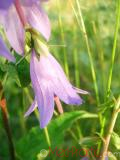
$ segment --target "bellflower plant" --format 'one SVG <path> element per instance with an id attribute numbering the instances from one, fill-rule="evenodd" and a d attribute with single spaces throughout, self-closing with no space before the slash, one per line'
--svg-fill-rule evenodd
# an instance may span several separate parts
<path id="1" fill-rule="evenodd" d="M 49 20 L 47 16 L 44 12 L 40 4 L 44 1 L 34 0 L 4 0 L 0 5 L 0 16 L 1 20 L 0 22 L 3 26 L 7 37 L 11 45 L 15 51 L 19 54 L 24 55 L 24 49 L 26 44 L 25 39 L 26 32 L 29 32 L 31 35 L 31 37 L 27 44 L 32 52 L 30 66 L 30 72 L 32 84 L 34 91 L 35 95 L 35 99 L 33 103 L 25 115 L 26 116 L 30 115 L 35 109 L 37 105 L 40 113 L 40 125 L 42 129 L 48 124 L 52 117 L 54 110 L 54 100 L 56 104 L 60 113 L 63 113 L 62 104 L 61 106 L 60 99 L 67 104 L 78 105 L 82 104 L 82 100 L 77 93 L 87 94 L 87 92 L 76 88 L 72 86 L 66 77 L 64 72 L 59 64 L 54 57 L 50 54 L 48 49 L 46 45 L 41 41 L 39 31 L 47 41 L 50 36 L 50 24 Z M 14 59 L 7 49 L 1 39 L 0 40 L 2 50 L 7 50 L 5 53 L 1 52 L 1 55 L 11 61 L 14 61 Z"/>

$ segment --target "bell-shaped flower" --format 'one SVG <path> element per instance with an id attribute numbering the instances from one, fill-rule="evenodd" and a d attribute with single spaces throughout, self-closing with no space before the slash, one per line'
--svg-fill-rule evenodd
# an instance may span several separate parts
<path id="1" fill-rule="evenodd" d="M 49 53 L 40 55 L 40 59 L 37 58 L 36 55 L 35 51 L 33 49 L 32 58 L 31 56 L 30 71 L 32 84 L 34 91 L 35 95 L 35 99 L 33 103 L 25 115 L 26 116 L 30 115 L 34 110 L 38 105 L 38 107 L 40 115 L 40 124 L 41 128 L 43 128 L 48 124 L 52 117 L 54 110 L 54 100 L 56 96 L 59 97 L 60 100 L 67 104 L 75 105 L 79 105 L 83 102 L 79 95 L 78 96 L 77 92 L 80 93 L 87 94 L 87 92 L 79 89 L 74 88 L 70 83 L 67 78 L 64 72 L 59 64 L 55 58 Z"/>
<path id="2" fill-rule="evenodd" d="M 4 43 L 0 35 L 0 56 L 2 56 L 6 58 L 8 60 L 12 62 L 15 62 L 15 58 L 11 55 L 8 49 Z"/>
<path id="3" fill-rule="evenodd" d="M 25 25 L 27 25 L 34 28 L 35 29 L 39 32 L 48 40 L 50 36 L 50 23 L 48 17 L 45 13 L 41 7 L 42 4 L 41 3 L 45 1 L 43 0 L 1 0 L 0 3 L 0 23 L 3 27 L 5 31 L 7 38 L 8 39 L 11 46 L 16 52 L 22 55 L 23 53 L 24 55 L 24 50 L 25 32 Z"/>

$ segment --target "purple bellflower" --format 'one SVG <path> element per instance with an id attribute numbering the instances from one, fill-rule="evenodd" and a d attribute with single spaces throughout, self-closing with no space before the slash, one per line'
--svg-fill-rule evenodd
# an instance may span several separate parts
<path id="1" fill-rule="evenodd" d="M 41 6 L 41 3 L 47 0 L 1 0 L 0 5 L 0 24 L 2 25 L 4 29 L 8 40 L 13 49 L 19 54 L 23 55 L 24 53 L 25 31 L 25 27 L 28 26 L 32 27 L 41 33 L 46 39 L 47 40 L 49 39 L 51 30 L 50 27 L 50 23 L 48 17 L 43 10 Z"/>
<path id="2" fill-rule="evenodd" d="M 76 90 L 69 82 L 65 75 L 65 74 L 61 67 L 54 57 L 49 53 L 47 55 L 43 54 L 41 54 L 40 59 L 39 61 L 37 57 L 36 58 L 36 54 L 34 50 L 33 49 L 30 66 L 30 71 L 32 83 L 35 94 L 35 99 L 33 103 L 25 115 L 26 116 L 30 115 L 35 109 L 36 109 L 37 105 L 40 113 L 40 127 L 43 128 L 48 124 L 51 119 L 53 115 L 54 109 L 54 99 L 56 102 L 56 97 L 58 97 L 64 102 L 67 104 L 75 105 L 79 105 L 82 104 L 82 100 L 78 94 L 77 93 L 87 94 L 87 92 L 79 89 Z M 57 102 L 59 103 L 58 98 L 57 98 Z"/>
<path id="3" fill-rule="evenodd" d="M 42 129 L 48 124 L 52 117 L 54 110 L 54 101 L 57 106 L 60 113 L 63 113 L 63 110 L 60 101 L 61 100 L 67 104 L 78 105 L 82 104 L 82 100 L 77 93 L 87 94 L 87 92 L 76 88 L 71 85 L 66 77 L 64 72 L 59 64 L 53 56 L 49 52 L 47 48 L 43 43 L 36 43 L 39 39 L 38 34 L 37 37 L 32 32 L 32 37 L 34 41 L 34 47 L 32 48 L 32 52 L 30 66 L 30 71 L 32 84 L 35 94 L 35 98 L 33 103 L 25 115 L 26 116 L 30 115 L 35 109 L 37 106 L 40 114 L 40 125 Z M 0 24 L 2 24 L 10 44 L 17 53 L 22 55 L 24 54 L 25 40 L 25 36 L 26 26 L 32 28 L 41 33 L 46 40 L 49 40 L 51 30 L 50 27 L 50 23 L 48 18 L 41 7 L 41 3 L 48 0 L 1 0 L 0 5 Z M 14 61 L 14 58 L 10 54 L 6 47 L 0 38 L 0 54 L 9 60 Z M 38 53 L 40 56 L 38 59 Z"/>

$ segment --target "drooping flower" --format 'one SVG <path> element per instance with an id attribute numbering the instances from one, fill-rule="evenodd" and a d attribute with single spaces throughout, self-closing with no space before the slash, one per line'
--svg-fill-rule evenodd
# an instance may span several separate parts
<path id="1" fill-rule="evenodd" d="M 15 58 L 11 55 L 8 49 L 4 43 L 0 35 L 0 56 L 2 56 L 6 58 L 8 60 L 12 62 L 15 62 Z"/>
<path id="2" fill-rule="evenodd" d="M 1 0 L 0 5 L 0 23 L 3 27 L 5 31 L 8 41 L 9 39 L 10 44 L 16 52 L 22 55 L 24 54 L 24 50 L 25 32 L 25 25 L 30 25 L 28 26 L 32 27 L 38 31 L 48 40 L 50 36 L 50 23 L 48 17 L 43 10 L 40 4 L 46 0 Z"/>
<path id="3" fill-rule="evenodd" d="M 83 102 L 79 95 L 78 96 L 77 92 L 85 94 L 88 92 L 80 90 L 76 90 L 70 83 L 66 77 L 64 72 L 59 64 L 53 56 L 49 53 L 47 54 L 49 55 L 43 55 L 43 53 L 40 57 L 40 61 L 36 56 L 35 52 L 33 49 L 30 66 L 30 71 L 32 83 L 35 94 L 35 99 L 33 103 L 25 115 L 26 116 L 30 115 L 34 110 L 37 107 L 37 105 L 40 113 L 40 124 L 41 128 L 43 128 L 48 124 L 52 117 L 54 110 L 54 97 L 56 96 L 60 98 L 60 100 L 61 100 L 67 104 L 75 105 L 79 105 Z"/>
<path id="4" fill-rule="evenodd" d="M 32 33 L 32 40 L 34 40 L 33 52 L 32 53 L 30 67 L 31 78 L 33 87 L 35 94 L 35 99 L 33 103 L 26 114 L 27 117 L 38 105 L 38 107 L 40 114 L 40 124 L 42 129 L 48 124 L 52 117 L 54 109 L 54 100 L 58 106 L 59 112 L 63 112 L 59 99 L 60 99 L 67 104 L 79 105 L 82 104 L 82 100 L 77 93 L 87 94 L 87 92 L 76 88 L 71 85 L 67 79 L 61 67 L 55 59 L 44 46 L 44 44 L 40 42 L 40 48 L 37 48 L 37 40 L 39 40 L 38 34 L 36 35 L 37 32 L 40 32 L 47 41 L 50 36 L 50 24 L 49 20 L 47 16 L 44 12 L 40 4 L 44 1 L 48 1 L 46 0 L 3 0 L 0 4 L 0 22 L 3 26 L 7 37 L 11 45 L 16 52 L 22 55 L 24 54 L 25 40 L 25 36 L 26 26 L 36 30 L 35 33 Z M 2 55 L 5 56 L 5 54 Z"/>

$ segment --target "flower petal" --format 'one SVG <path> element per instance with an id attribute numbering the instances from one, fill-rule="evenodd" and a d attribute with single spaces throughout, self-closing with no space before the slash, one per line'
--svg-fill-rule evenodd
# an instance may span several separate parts
<path id="1" fill-rule="evenodd" d="M 57 95 L 61 100 L 67 104 L 75 105 L 79 105 L 82 104 L 83 101 L 82 100 L 77 94 L 71 87 L 67 88 L 67 86 L 64 86 L 62 82 L 58 79 L 53 79 L 52 82 L 53 82 L 53 86 L 55 95 Z"/>
<path id="2" fill-rule="evenodd" d="M 22 25 L 18 16 L 15 8 L 13 4 L 8 11 L 6 15 L 6 16 L 3 17 L 2 24 L 5 30 L 6 34 L 11 46 L 12 46 L 17 53 L 22 54 L 23 54 L 24 50 L 24 30 Z"/>
<path id="3" fill-rule="evenodd" d="M 36 99 L 35 99 L 32 104 L 29 108 L 27 112 L 25 113 L 24 117 L 26 117 L 30 115 L 37 107 L 37 103 Z"/>
<path id="4" fill-rule="evenodd" d="M 20 3 L 24 6 L 32 6 L 34 4 L 40 4 L 40 2 L 47 2 L 49 0 L 20 0 Z"/>
<path id="5" fill-rule="evenodd" d="M 53 115 L 54 109 L 54 97 L 53 92 L 51 92 L 49 83 L 45 82 L 46 83 L 42 83 L 41 86 L 43 96 L 44 102 L 44 106 L 38 105 L 38 108 L 40 112 L 40 124 L 41 128 L 43 128 L 48 124 L 51 119 Z M 40 98 L 38 96 L 38 104 L 42 103 L 40 102 Z"/>
<path id="6" fill-rule="evenodd" d="M 0 55 L 4 57 L 10 61 L 15 62 L 15 59 L 10 53 L 3 41 L 1 37 L 0 38 Z"/>
<path id="7" fill-rule="evenodd" d="M 42 70 L 42 67 L 41 69 L 39 63 L 40 63 L 36 57 L 35 53 L 34 52 L 33 50 L 30 66 L 30 71 L 32 83 L 33 87 L 36 97 L 38 105 L 39 113 L 40 111 L 40 124 L 41 128 L 43 128 L 48 124 L 52 117 L 54 110 L 54 97 L 53 93 L 50 89 L 50 85 L 48 81 L 42 81 L 42 80 L 39 74 L 39 70 Z"/>
<path id="8" fill-rule="evenodd" d="M 20 3 L 25 6 L 30 6 L 34 4 L 35 3 L 37 3 L 41 1 L 39 0 L 20 0 Z"/>
<path id="9" fill-rule="evenodd" d="M 54 94 L 55 95 L 57 96 L 63 101 L 67 104 L 80 105 L 82 103 L 82 99 L 78 96 L 75 90 L 69 82 L 66 77 L 62 69 L 56 60 L 52 57 L 54 59 L 55 63 L 50 60 L 51 59 L 51 55 L 50 54 L 46 56 L 42 55 L 41 55 L 39 64 L 37 61 L 35 63 L 38 67 L 35 69 L 40 68 L 37 72 L 37 74 L 38 74 L 40 78 L 41 76 L 41 81 L 45 81 L 46 80 L 51 82 L 51 89 L 53 90 Z M 57 65 L 55 65 L 56 63 L 59 67 L 59 68 L 55 66 Z"/>
<path id="10" fill-rule="evenodd" d="M 0 10 L 4 10 L 8 9 L 13 2 L 15 0 L 1 0 L 0 3 Z"/>
<path id="11" fill-rule="evenodd" d="M 82 100 L 77 94 L 75 89 L 73 89 L 72 85 L 70 83 L 67 79 L 67 78 L 64 72 L 59 64 L 54 57 L 50 54 L 48 56 L 50 63 L 51 61 L 52 67 L 53 69 L 54 67 L 55 73 L 58 77 L 57 79 L 54 79 L 55 90 L 55 94 L 62 100 L 66 103 L 69 104 L 73 104 L 77 105 L 82 104 L 83 101 Z"/>
<path id="12" fill-rule="evenodd" d="M 26 15 L 26 17 L 28 21 L 28 22 L 32 27 L 38 31 L 44 36 L 46 40 L 49 40 L 50 35 L 51 31 L 50 22 L 47 15 L 46 14 L 40 5 L 35 4 L 30 7 L 24 7 L 24 11 Z"/>

